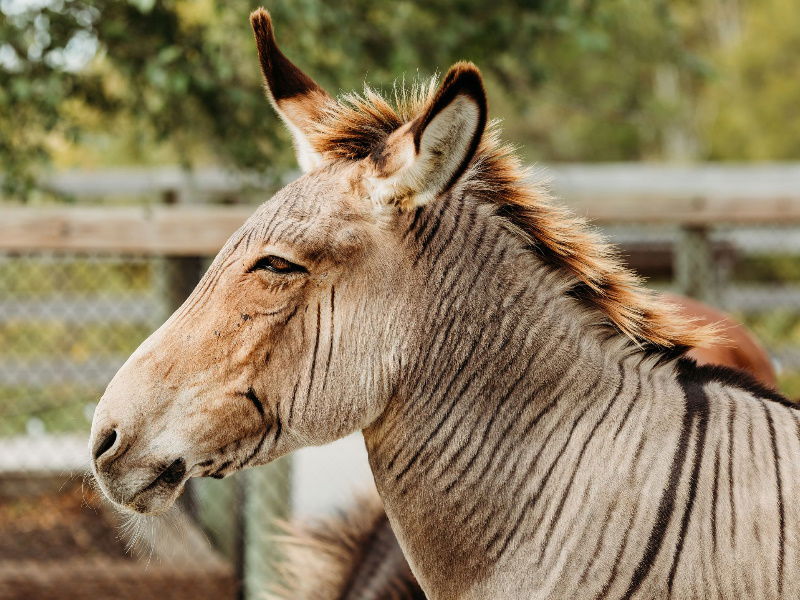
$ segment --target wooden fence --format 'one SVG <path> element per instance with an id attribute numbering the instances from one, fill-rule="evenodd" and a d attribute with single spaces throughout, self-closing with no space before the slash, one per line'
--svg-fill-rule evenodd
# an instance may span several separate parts
<path id="1" fill-rule="evenodd" d="M 177 269 L 172 271 L 183 281 L 191 280 L 199 266 L 196 257 L 213 255 L 253 210 L 251 205 L 235 205 L 239 199 L 268 184 L 256 176 L 211 170 L 193 173 L 172 169 L 123 169 L 98 172 L 67 172 L 43 180 L 44 188 L 87 201 L 124 196 L 147 196 L 157 201 L 145 207 L 79 206 L 33 207 L 0 205 L 0 251 L 30 251 L 128 253 L 171 257 Z M 602 164 L 598 165 L 559 165 L 535 172 L 538 177 L 546 175 L 554 192 L 578 213 L 599 224 L 671 225 L 680 228 L 681 236 L 672 253 L 674 279 L 681 292 L 705 300 L 714 301 L 714 248 L 709 235 L 713 228 L 723 225 L 750 226 L 800 224 L 800 164 L 678 166 L 641 164 Z M 220 206 L 199 203 L 210 198 L 224 198 L 230 205 Z M 177 289 L 176 299 L 187 290 Z"/>
<path id="2" fill-rule="evenodd" d="M 213 255 L 253 211 L 253 205 L 239 202 L 267 198 L 252 191 L 268 185 L 254 176 L 232 174 L 216 170 L 188 173 L 173 169 L 127 170 L 62 173 L 44 181 L 45 187 L 77 199 L 105 205 L 32 206 L 0 204 L 0 254 L 51 252 L 69 254 L 87 252 L 94 254 L 156 256 L 170 262 L 167 307 L 176 308 L 188 294 L 201 273 L 205 259 Z M 611 165 L 560 165 L 547 169 L 553 191 L 578 213 L 601 225 L 668 225 L 680 229 L 679 242 L 670 248 L 671 271 L 680 291 L 704 300 L 714 300 L 714 275 L 719 249 L 712 240 L 712 229 L 727 226 L 800 225 L 800 165 L 724 165 L 676 166 L 615 164 Z M 263 588 L 271 574 L 265 570 L 263 526 L 265 513 L 284 515 L 288 501 L 288 465 L 287 461 L 247 478 L 243 537 L 248 543 L 242 555 L 246 584 L 253 595 Z M 233 514 L 219 511 L 220 498 L 235 502 L 230 489 L 214 488 L 221 482 L 207 482 L 210 487 L 200 488 L 196 500 L 200 515 L 211 529 Z M 137 207 L 112 205 L 114 197 L 148 197 L 149 205 Z M 28 317 L 34 309 L 6 302 L 6 313 L 23 310 Z M 252 502 L 261 494 L 270 504 Z M 228 203 L 222 207 L 208 201 L 221 199 Z M 275 482 L 281 482 L 280 494 L 274 495 Z M 220 530 L 232 530 L 227 522 Z M 46 307 L 48 300 L 36 300 Z M 237 540 L 226 541 L 233 548 Z"/>

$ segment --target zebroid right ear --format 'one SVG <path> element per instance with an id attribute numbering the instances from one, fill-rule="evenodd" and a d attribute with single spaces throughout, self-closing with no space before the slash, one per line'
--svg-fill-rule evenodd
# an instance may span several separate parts
<path id="1" fill-rule="evenodd" d="M 370 169 L 366 179 L 369 196 L 375 204 L 394 204 L 407 209 L 426 204 L 452 186 L 466 170 L 479 146 L 487 121 L 487 102 L 480 72 L 472 63 L 460 62 L 450 68 L 441 85 L 420 116 L 391 134 L 384 143 L 377 147 L 368 158 Z"/>

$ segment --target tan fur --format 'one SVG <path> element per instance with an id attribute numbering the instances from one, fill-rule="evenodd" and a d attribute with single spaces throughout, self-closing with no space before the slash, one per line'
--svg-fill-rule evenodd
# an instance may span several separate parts
<path id="1" fill-rule="evenodd" d="M 346 510 L 335 516 L 312 522 L 292 523 L 285 526 L 286 534 L 276 539 L 281 544 L 284 558 L 279 567 L 282 582 L 267 596 L 267 600 L 343 600 L 348 598 L 364 600 L 408 600 L 425 597 L 412 574 L 388 523 L 380 498 L 374 492 L 361 496 Z"/>
<path id="2" fill-rule="evenodd" d="M 353 547 L 364 543 L 368 538 L 389 525 L 382 517 L 384 510 L 378 496 L 365 495 L 347 507 L 336 517 L 330 518 L 319 524 L 300 523 L 292 526 L 289 535 L 281 540 L 286 550 L 284 573 L 287 581 L 295 582 L 296 586 L 283 589 L 280 600 L 315 598 L 335 598 L 342 593 L 347 582 L 363 568 L 363 548 Z M 775 387 L 775 375 L 765 351 L 745 328 L 730 317 L 702 303 L 681 296 L 669 295 L 670 302 L 679 307 L 685 316 L 709 323 L 723 322 L 732 342 L 732 346 L 715 346 L 694 349 L 689 355 L 700 363 L 723 365 L 748 371 L 766 386 Z M 402 581 L 405 590 L 414 590 L 420 599 L 424 594 L 409 568 L 399 545 L 390 546 L 378 559 L 386 562 L 395 572 L 390 582 Z M 370 591 L 376 598 L 390 598 L 393 588 L 384 581 L 376 581 Z M 313 581 L 320 582 L 312 590 L 302 589 L 302 585 L 313 585 Z M 309 577 L 305 577 L 310 568 L 314 569 Z"/>
<path id="3" fill-rule="evenodd" d="M 575 293 L 585 301 L 600 310 L 616 328 L 637 344 L 680 351 L 697 346 L 712 345 L 718 341 L 718 331 L 711 325 L 702 325 L 681 315 L 677 308 L 653 292 L 643 287 L 638 277 L 623 265 L 615 249 L 565 207 L 552 204 L 544 185 L 531 185 L 529 172 L 522 168 L 511 147 L 499 142 L 498 125 L 495 121 L 490 126 L 469 169 L 462 180 L 464 185 L 484 194 L 487 201 L 502 202 L 497 210 L 511 220 L 549 262 L 572 273 L 582 285 Z M 419 115 L 431 101 L 437 89 L 435 79 L 409 88 L 395 88 L 394 105 L 368 86 L 362 94 L 350 94 L 329 102 L 321 109 L 321 118 L 308 135 L 313 148 L 329 160 L 356 160 L 365 158 L 394 131 Z"/>

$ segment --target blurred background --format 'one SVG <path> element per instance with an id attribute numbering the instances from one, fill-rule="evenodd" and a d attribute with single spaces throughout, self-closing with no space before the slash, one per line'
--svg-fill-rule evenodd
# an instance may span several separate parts
<path id="1" fill-rule="evenodd" d="M 88 429 L 97 398 L 128 354 L 182 302 L 219 248 L 256 205 L 297 174 L 289 138 L 264 97 L 248 15 L 258 4 L 241 0 L 0 0 L 0 598 L 257 598 L 275 579 L 274 519 L 327 514 L 352 500 L 353 493 L 371 482 L 358 436 L 220 481 L 195 481 L 166 522 L 126 525 L 84 481 Z M 331 93 L 361 89 L 365 81 L 383 90 L 443 71 L 456 60 L 472 59 L 485 73 L 492 117 L 503 119 L 505 138 L 518 146 L 522 158 L 546 171 L 558 196 L 604 229 L 652 286 L 694 297 L 734 315 L 765 345 L 778 372 L 780 389 L 791 398 L 800 397 L 800 166 L 800 13 L 792 0 L 493 0 L 374 1 L 275 0 L 269 4 L 283 51 Z"/>

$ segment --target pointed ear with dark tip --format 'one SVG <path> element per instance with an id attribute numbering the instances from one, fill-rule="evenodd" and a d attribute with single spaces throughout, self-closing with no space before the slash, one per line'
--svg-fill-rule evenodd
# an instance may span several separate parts
<path id="1" fill-rule="evenodd" d="M 288 59 L 277 46 L 270 16 L 265 9 L 259 8 L 250 15 L 250 22 L 254 32 L 263 76 L 268 95 L 274 107 L 292 134 L 298 161 L 303 171 L 310 171 L 322 162 L 321 156 L 313 150 L 307 138 L 307 134 L 312 124 L 319 116 L 321 108 L 330 98 L 327 93 Z"/>
<path id="2" fill-rule="evenodd" d="M 407 208 L 423 205 L 449 189 L 466 170 L 480 143 L 487 121 L 487 102 L 480 72 L 472 63 L 460 62 L 450 68 L 438 90 L 421 115 L 391 134 L 383 145 L 375 150 L 367 160 L 371 163 L 371 175 L 367 177 L 367 186 L 373 201 L 383 204 L 392 203 Z"/>

